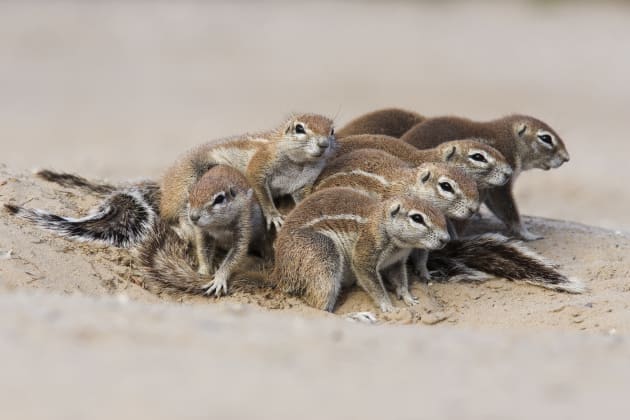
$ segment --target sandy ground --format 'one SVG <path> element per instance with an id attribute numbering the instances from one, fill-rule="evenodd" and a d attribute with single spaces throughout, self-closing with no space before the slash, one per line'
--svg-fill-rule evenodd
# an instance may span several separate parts
<path id="1" fill-rule="evenodd" d="M 517 183 L 517 195 L 530 229 L 546 237 L 530 245 L 589 286 L 586 295 L 560 294 L 499 279 L 482 284 L 437 284 L 412 287 L 423 302 L 416 308 L 383 318 L 380 326 L 365 327 L 307 308 L 299 301 L 274 294 L 234 295 L 218 301 L 192 297 L 181 300 L 155 297 L 141 288 L 134 264 L 126 252 L 68 242 L 0 214 L 0 417 L 13 419 L 62 418 L 340 418 L 625 418 L 629 371 L 630 237 L 630 191 L 627 186 L 627 111 L 630 107 L 630 9 L 620 4 L 589 5 L 497 3 L 480 5 L 396 3 L 239 4 L 215 3 L 0 3 L 0 200 L 77 215 L 95 203 L 94 199 L 35 180 L 27 172 L 34 167 L 50 167 L 113 180 L 158 176 L 177 154 L 206 139 L 272 126 L 291 110 L 333 114 L 340 125 L 361 112 L 388 105 L 405 106 L 428 115 L 459 114 L 487 120 L 510 112 L 530 113 L 549 122 L 561 133 L 571 152 L 572 162 L 556 171 L 525 173 Z M 363 292 L 354 289 L 343 297 L 336 314 L 374 309 Z"/>

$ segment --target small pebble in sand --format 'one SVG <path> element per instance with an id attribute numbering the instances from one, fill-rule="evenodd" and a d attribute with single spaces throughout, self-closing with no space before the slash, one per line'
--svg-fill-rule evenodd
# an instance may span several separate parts
<path id="1" fill-rule="evenodd" d="M 6 260 L 11 259 L 13 251 L 14 250 L 10 250 L 8 251 L 0 251 L 0 260 Z"/>

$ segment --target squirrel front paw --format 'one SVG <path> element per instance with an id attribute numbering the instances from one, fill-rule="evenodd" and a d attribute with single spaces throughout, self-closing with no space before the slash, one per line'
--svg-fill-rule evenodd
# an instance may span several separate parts
<path id="1" fill-rule="evenodd" d="M 275 227 L 276 231 L 279 231 L 282 226 L 284 221 L 283 217 L 280 213 L 276 212 L 276 213 L 270 215 L 266 218 L 267 224 L 267 229 L 270 230 L 272 225 Z"/>
<path id="2" fill-rule="evenodd" d="M 228 288 L 227 284 L 228 276 L 221 273 L 217 273 L 214 277 L 214 279 L 208 283 L 201 287 L 205 290 L 205 295 L 209 296 L 213 294 L 217 297 L 227 294 Z"/>
<path id="3" fill-rule="evenodd" d="M 408 306 L 413 306 L 417 305 L 420 301 L 417 297 L 413 296 L 408 290 L 404 290 L 400 292 L 398 298 L 402 300 Z"/>

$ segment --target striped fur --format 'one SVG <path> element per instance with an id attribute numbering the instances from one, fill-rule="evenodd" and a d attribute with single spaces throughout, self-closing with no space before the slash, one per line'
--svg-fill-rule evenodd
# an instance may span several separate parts
<path id="1" fill-rule="evenodd" d="M 499 234 L 486 234 L 459 240 L 452 241 L 443 249 L 430 252 L 428 266 L 434 275 L 450 281 L 468 280 L 481 281 L 495 277 L 499 277 L 514 281 L 524 282 L 549 289 L 574 293 L 583 293 L 587 288 L 577 279 L 569 278 L 561 273 L 549 262 L 532 250 L 528 248 L 519 240 L 511 239 Z"/>
<path id="2" fill-rule="evenodd" d="M 142 241 L 153 226 L 157 217 L 157 207 L 159 203 L 159 192 L 156 185 L 138 185 L 138 186 L 116 191 L 107 196 L 103 201 L 86 216 L 81 218 L 75 218 L 62 216 L 38 209 L 30 209 L 5 203 L 5 207 L 9 212 L 42 228 L 64 237 L 81 242 L 93 242 L 123 248 L 129 248 Z"/>

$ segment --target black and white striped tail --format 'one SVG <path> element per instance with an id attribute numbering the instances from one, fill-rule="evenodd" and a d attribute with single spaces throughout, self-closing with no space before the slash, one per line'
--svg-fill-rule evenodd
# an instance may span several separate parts
<path id="1" fill-rule="evenodd" d="M 35 172 L 36 176 L 46 181 L 70 188 L 78 188 L 90 193 L 93 193 L 99 195 L 106 195 L 114 192 L 120 188 L 107 183 L 91 181 L 83 177 L 69 173 L 57 172 L 50 170 L 39 170 Z"/>
<path id="2" fill-rule="evenodd" d="M 147 200 L 147 195 L 151 196 L 152 190 L 129 189 L 115 192 L 105 198 L 103 202 L 86 216 L 81 218 L 74 218 L 61 216 L 39 209 L 30 209 L 5 203 L 5 208 L 11 213 L 34 224 L 39 227 L 70 239 L 87 242 L 94 242 L 122 248 L 127 248 L 133 246 L 143 240 L 151 229 L 157 218 L 156 203 L 152 203 Z"/>
<path id="3" fill-rule="evenodd" d="M 545 288 L 573 293 L 583 293 L 586 289 L 582 282 L 573 278 L 569 278 L 558 271 L 555 266 L 527 247 L 519 240 L 511 239 L 499 234 L 486 234 L 452 241 L 443 249 L 430 252 L 428 266 L 429 270 L 436 273 L 437 277 L 442 277 L 450 281 L 468 280 L 481 281 L 494 277 L 500 277 L 515 281 L 525 282 Z"/>

